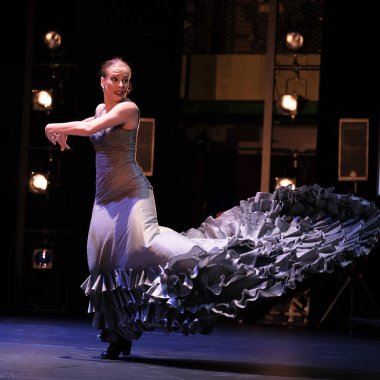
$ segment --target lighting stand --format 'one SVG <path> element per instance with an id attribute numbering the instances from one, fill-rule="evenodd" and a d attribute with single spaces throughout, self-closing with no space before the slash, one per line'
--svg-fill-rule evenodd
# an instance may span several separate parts
<path id="1" fill-rule="evenodd" d="M 318 323 L 317 328 L 321 326 L 326 319 L 337 302 L 347 287 L 351 284 L 350 295 L 350 315 L 349 319 L 352 326 L 355 322 L 370 325 L 380 325 L 380 319 L 376 320 L 357 318 L 353 318 L 354 296 L 354 286 L 353 282 L 356 278 L 359 281 L 369 298 L 379 317 L 380 317 L 380 309 L 373 295 L 365 282 L 363 274 L 358 271 L 354 271 L 354 273 L 348 276 L 345 282 L 338 292 L 337 294 Z M 351 328 L 350 331 L 351 334 Z"/>

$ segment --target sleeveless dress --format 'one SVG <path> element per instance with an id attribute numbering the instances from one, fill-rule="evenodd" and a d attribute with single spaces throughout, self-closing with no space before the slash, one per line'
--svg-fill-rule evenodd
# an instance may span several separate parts
<path id="1" fill-rule="evenodd" d="M 88 262 L 90 274 L 81 287 L 89 298 L 89 312 L 94 313 L 93 327 L 100 330 L 102 341 L 112 342 L 139 338 L 143 331 L 159 327 L 168 331 L 179 331 L 183 333 L 210 333 L 217 318 L 221 316 L 233 318 L 251 303 L 263 298 L 280 296 L 315 273 L 331 273 L 335 268 L 348 266 L 358 257 L 369 254 L 378 242 L 380 228 L 380 211 L 373 203 L 351 194 L 338 194 L 333 191 L 316 185 L 297 188 L 283 187 L 271 193 L 260 192 L 216 218 L 208 217 L 199 227 L 180 233 L 158 225 L 152 187 L 135 160 L 138 130 L 127 130 L 118 125 L 90 136 L 96 155 L 96 192 L 88 236 Z"/>

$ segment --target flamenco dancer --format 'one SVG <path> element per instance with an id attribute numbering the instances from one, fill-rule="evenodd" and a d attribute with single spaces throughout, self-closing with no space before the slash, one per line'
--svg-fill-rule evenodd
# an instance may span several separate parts
<path id="1" fill-rule="evenodd" d="M 81 287 L 89 298 L 89 312 L 94 313 L 93 327 L 99 330 L 101 340 L 108 343 L 108 348 L 100 356 L 105 359 L 117 359 L 130 354 L 132 342 L 140 337 L 144 330 L 160 327 L 169 332 L 175 330 L 185 334 L 210 333 L 217 318 L 221 316 L 233 318 L 251 303 L 267 297 L 277 297 L 316 273 L 330 273 L 337 267 L 347 266 L 360 256 L 368 255 L 378 242 L 380 228 L 380 212 L 373 203 L 350 194 L 339 194 L 317 185 L 292 189 L 283 186 L 272 193 L 258 193 L 216 218 L 208 217 L 201 226 L 182 233 L 158 225 L 153 189 L 135 160 L 137 139 L 140 117 L 138 106 L 128 98 L 131 88 L 131 68 L 123 59 L 116 57 L 104 62 L 100 71 L 100 83 L 104 96 L 104 102 L 98 105 L 93 116 L 81 121 L 48 124 L 45 129 L 46 137 L 54 144 L 59 144 L 62 151 L 70 148 L 67 142 L 68 135 L 89 136 L 96 153 L 96 192 L 88 234 L 87 252 L 89 275 Z"/>

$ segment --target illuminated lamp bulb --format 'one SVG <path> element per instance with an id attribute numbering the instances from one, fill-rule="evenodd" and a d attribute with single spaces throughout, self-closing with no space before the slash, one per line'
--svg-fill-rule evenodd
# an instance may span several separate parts
<path id="1" fill-rule="evenodd" d="M 296 182 L 294 178 L 282 177 L 277 177 L 275 178 L 276 182 L 275 185 L 275 189 L 279 188 L 280 187 L 284 187 L 291 186 L 291 190 L 292 188 L 294 190 L 296 186 Z"/>
<path id="2" fill-rule="evenodd" d="M 28 187 L 30 192 L 37 194 L 43 194 L 47 192 L 48 184 L 49 184 L 48 180 L 48 176 L 42 173 L 38 173 L 32 172 L 31 173 L 29 177 Z"/>
<path id="3" fill-rule="evenodd" d="M 33 101 L 33 108 L 36 110 L 46 111 L 52 109 L 53 102 L 52 91 L 48 90 L 34 90 Z"/>
<path id="4" fill-rule="evenodd" d="M 52 50 L 54 50 L 60 47 L 62 42 L 62 38 L 60 34 L 58 32 L 54 31 L 50 31 L 46 33 L 44 37 L 44 42 L 47 47 Z"/>
<path id="5" fill-rule="evenodd" d="M 298 105 L 298 101 L 297 96 L 288 94 L 284 95 L 283 95 L 280 100 L 280 105 L 283 111 L 286 111 L 291 113 L 297 111 Z"/>
<path id="6" fill-rule="evenodd" d="M 285 42 L 286 40 L 286 46 L 291 50 L 296 51 L 302 48 L 304 43 L 304 39 L 303 35 L 297 32 L 290 32 L 286 34 Z"/>

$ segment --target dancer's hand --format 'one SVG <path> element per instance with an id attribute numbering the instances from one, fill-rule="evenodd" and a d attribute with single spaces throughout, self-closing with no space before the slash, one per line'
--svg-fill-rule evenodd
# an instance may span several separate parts
<path id="1" fill-rule="evenodd" d="M 68 136 L 64 134 L 56 134 L 55 139 L 56 143 L 57 141 L 61 148 L 61 151 L 64 151 L 66 149 L 70 150 L 70 146 L 67 144 L 67 140 Z"/>
<path id="2" fill-rule="evenodd" d="M 70 149 L 70 147 L 67 143 L 67 137 L 69 137 L 65 134 L 56 133 L 47 125 L 45 128 L 45 134 L 49 141 L 55 145 L 56 145 L 57 141 L 61 148 L 61 151 L 64 151 L 66 149 Z"/>
<path id="3" fill-rule="evenodd" d="M 48 139 L 52 144 L 56 145 L 56 141 L 57 137 L 58 134 L 53 131 L 49 126 L 49 123 L 45 128 L 45 134 Z"/>

